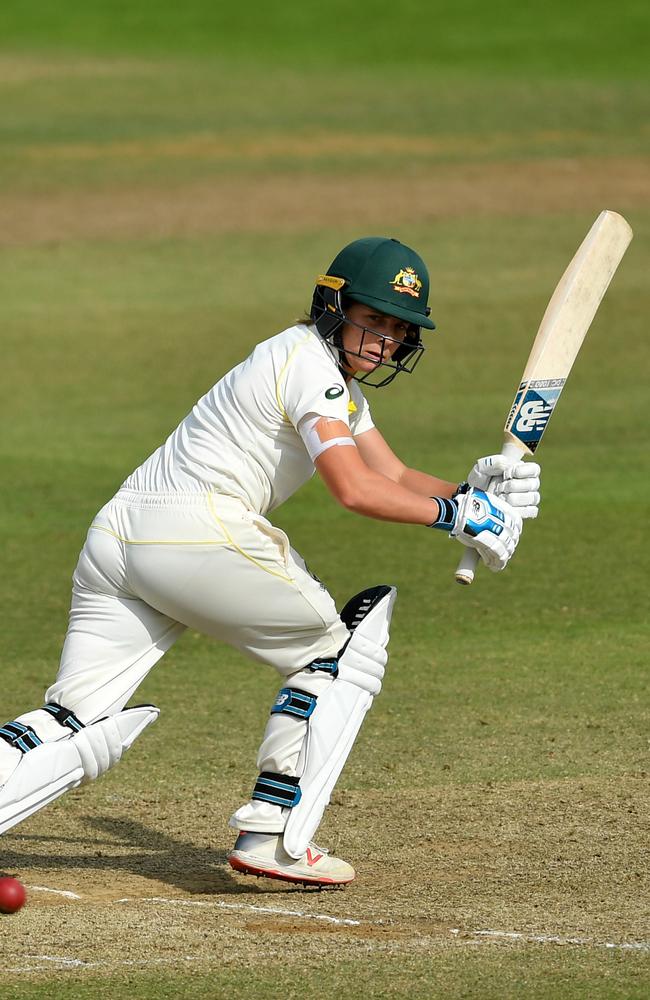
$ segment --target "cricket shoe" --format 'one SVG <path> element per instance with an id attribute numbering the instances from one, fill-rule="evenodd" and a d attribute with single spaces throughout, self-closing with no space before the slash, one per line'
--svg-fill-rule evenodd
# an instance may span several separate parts
<path id="1" fill-rule="evenodd" d="M 228 855 L 228 861 L 232 868 L 243 873 L 296 883 L 321 887 L 328 886 L 342 886 L 351 882 L 355 877 L 355 871 L 349 864 L 342 860 L 329 855 L 326 850 L 318 847 L 314 843 L 309 844 L 304 855 L 298 861 L 287 854 L 282 845 L 282 835 L 277 834 L 241 832 L 232 850 Z"/>

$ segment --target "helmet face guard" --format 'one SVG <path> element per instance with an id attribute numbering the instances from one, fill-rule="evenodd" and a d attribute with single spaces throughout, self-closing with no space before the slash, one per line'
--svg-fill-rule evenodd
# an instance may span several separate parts
<path id="1" fill-rule="evenodd" d="M 392 382 L 399 372 L 411 373 L 420 359 L 424 350 L 420 335 L 420 327 L 411 324 L 404 340 L 397 340 L 379 333 L 352 320 L 346 314 L 345 298 L 339 289 L 317 284 L 314 294 L 311 311 L 311 318 L 322 338 L 331 343 L 339 352 L 339 365 L 343 373 L 352 376 L 356 381 L 372 387 L 383 387 Z M 364 350 L 366 334 L 371 334 L 374 339 L 379 338 L 382 358 L 371 372 L 356 373 L 349 369 L 344 354 L 375 361 L 374 356 L 367 355 Z M 350 324 L 363 332 L 357 350 L 343 350 L 342 330 L 344 324 Z M 387 345 L 399 344 L 391 356 L 387 356 Z"/>
<path id="2" fill-rule="evenodd" d="M 424 350 L 420 335 L 420 328 L 435 329 L 427 303 L 429 291 L 429 277 L 425 263 L 415 251 L 395 239 L 380 237 L 367 237 L 355 241 L 344 248 L 331 264 L 328 273 L 317 278 L 310 315 L 321 337 L 338 349 L 340 366 L 344 375 L 371 386 L 380 387 L 389 384 L 400 371 L 412 373 Z M 408 332 L 389 357 L 386 349 L 397 341 L 351 320 L 346 313 L 349 301 L 368 306 L 380 313 L 408 322 Z M 350 324 L 363 332 L 357 350 L 343 350 L 343 324 Z M 346 361 L 345 354 L 377 362 L 372 372 L 354 374 Z M 381 359 L 377 360 L 375 342 L 372 354 L 363 353 L 366 332 L 381 340 Z"/>

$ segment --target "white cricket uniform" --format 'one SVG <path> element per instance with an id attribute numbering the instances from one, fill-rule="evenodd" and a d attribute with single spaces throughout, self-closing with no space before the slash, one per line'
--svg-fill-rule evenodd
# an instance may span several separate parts
<path id="1" fill-rule="evenodd" d="M 263 516 L 292 495 L 315 471 L 296 425 L 309 413 L 343 419 L 355 437 L 373 427 L 368 405 L 356 382 L 345 383 L 338 368 L 336 354 L 311 327 L 299 324 L 258 345 L 247 359 L 227 374 L 203 396 L 162 446 L 135 471 L 93 521 L 75 571 L 69 625 L 57 679 L 45 697 L 70 709 L 85 723 L 120 710 L 156 662 L 188 627 L 227 642 L 289 677 L 315 659 L 336 655 L 348 636 L 329 593 L 308 571 L 286 536 Z"/>

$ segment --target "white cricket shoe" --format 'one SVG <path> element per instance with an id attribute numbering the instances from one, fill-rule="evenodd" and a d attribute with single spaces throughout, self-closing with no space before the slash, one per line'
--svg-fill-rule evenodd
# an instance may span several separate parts
<path id="1" fill-rule="evenodd" d="M 228 855 L 228 860 L 232 868 L 240 872 L 307 885 L 322 886 L 342 886 L 352 881 L 355 877 L 355 872 L 351 865 L 340 859 L 328 855 L 327 851 L 310 842 L 304 855 L 297 861 L 283 850 L 281 834 L 240 832 L 233 850 Z"/>

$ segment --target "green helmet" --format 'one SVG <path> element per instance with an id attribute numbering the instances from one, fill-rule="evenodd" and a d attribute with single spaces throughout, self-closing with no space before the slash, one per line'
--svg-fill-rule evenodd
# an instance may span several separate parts
<path id="1" fill-rule="evenodd" d="M 382 372 L 381 381 L 370 382 L 367 374 L 357 379 L 371 385 L 380 386 L 388 384 L 399 371 L 412 371 L 424 348 L 420 338 L 420 328 L 435 329 L 435 325 L 429 317 L 430 310 L 428 306 L 429 284 L 428 272 L 423 260 L 414 250 L 393 238 L 377 237 L 365 237 L 352 242 L 341 250 L 324 275 L 318 275 L 312 303 L 311 318 L 321 336 L 340 348 L 340 332 L 345 319 L 345 300 L 350 299 L 376 309 L 381 312 L 409 322 L 412 328 L 402 345 L 393 355 L 392 360 L 383 362 L 379 367 L 393 369 L 387 376 Z"/>

